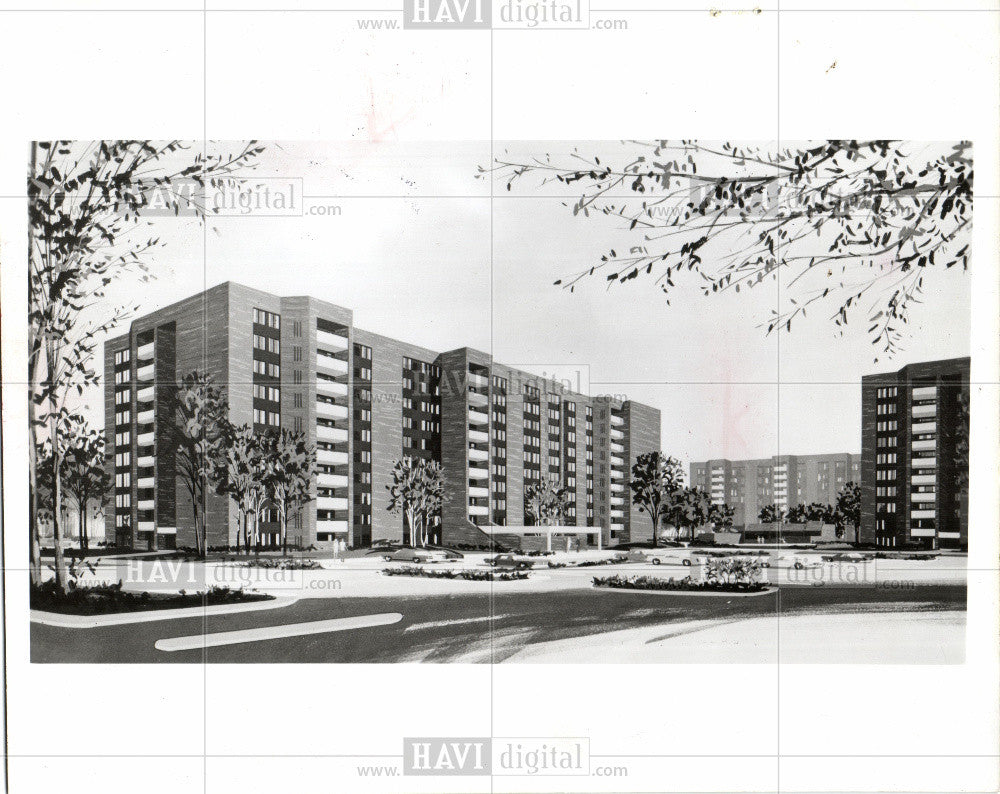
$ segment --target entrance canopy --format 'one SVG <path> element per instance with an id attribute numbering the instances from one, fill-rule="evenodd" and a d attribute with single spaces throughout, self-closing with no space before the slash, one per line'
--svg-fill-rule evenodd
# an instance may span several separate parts
<path id="1" fill-rule="evenodd" d="M 552 551 L 552 538 L 562 536 L 588 535 L 596 537 L 598 550 L 602 548 L 602 527 L 557 526 L 540 525 L 526 526 L 505 526 L 491 524 L 477 526 L 481 531 L 491 536 L 498 535 L 515 535 L 521 537 L 546 535 L 546 550 Z"/>

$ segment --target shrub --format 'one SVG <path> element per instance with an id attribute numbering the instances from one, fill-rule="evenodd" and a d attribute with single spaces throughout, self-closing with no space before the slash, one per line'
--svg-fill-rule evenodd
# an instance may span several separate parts
<path id="1" fill-rule="evenodd" d="M 677 580 L 673 578 L 665 579 L 649 576 L 625 576 L 617 575 L 593 578 L 594 587 L 651 591 L 694 591 L 717 592 L 759 592 L 769 589 L 767 585 L 760 582 L 745 583 L 727 582 L 716 580 L 697 582 L 690 577 Z"/>
<path id="2" fill-rule="evenodd" d="M 466 570 L 427 569 L 416 566 L 403 566 L 396 568 L 387 568 L 382 571 L 383 575 L 392 576 L 407 576 L 440 579 L 460 579 L 470 581 L 510 581 L 528 579 L 530 574 L 522 571 Z"/>
<path id="3" fill-rule="evenodd" d="M 749 585 L 760 582 L 762 567 L 762 561 L 728 557 L 730 558 L 714 559 L 706 564 L 705 579 L 710 582 L 714 581 L 724 584 L 738 584 Z"/>
<path id="4" fill-rule="evenodd" d="M 620 554 L 615 557 L 595 560 L 585 560 L 576 564 L 576 567 L 589 567 L 616 564 L 619 564 L 627 561 L 627 556 L 623 554 Z"/>
<path id="5" fill-rule="evenodd" d="M 283 570 L 312 570 L 321 569 L 322 567 L 318 561 L 310 559 L 292 558 L 259 558 L 243 563 L 244 567 Z"/>
<path id="6" fill-rule="evenodd" d="M 74 586 L 65 594 L 58 592 L 53 579 L 36 586 L 32 585 L 30 592 L 30 605 L 32 609 L 68 614 L 91 615 L 122 613 L 161 609 L 166 609 L 272 600 L 274 596 L 258 593 L 253 593 L 223 585 L 213 586 L 204 592 L 155 593 L 126 591 L 122 589 L 122 583 Z"/>

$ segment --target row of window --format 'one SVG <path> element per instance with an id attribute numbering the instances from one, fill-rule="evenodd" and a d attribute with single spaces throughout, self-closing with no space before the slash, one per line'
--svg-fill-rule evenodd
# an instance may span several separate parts
<path id="1" fill-rule="evenodd" d="M 257 308 L 253 308 L 253 322 L 258 325 L 266 326 L 275 329 L 280 329 L 280 315 Z"/>
<path id="2" fill-rule="evenodd" d="M 280 389 L 276 387 L 259 384 L 254 384 L 253 389 L 253 394 L 254 398 L 275 402 L 280 402 Z M 300 398 L 298 402 L 301 402 L 301 395 L 296 394 Z"/>
<path id="3" fill-rule="evenodd" d="M 254 424 L 267 425 L 276 427 L 280 426 L 280 413 L 261 409 L 253 408 L 253 420 Z"/>
<path id="4" fill-rule="evenodd" d="M 114 363 L 116 367 L 123 365 L 130 362 L 130 350 L 126 348 L 115 353 L 114 359 Z"/>
<path id="5" fill-rule="evenodd" d="M 264 375 L 269 377 L 280 378 L 280 365 L 276 363 L 261 361 L 254 358 L 253 365 L 253 374 Z"/>
<path id="6" fill-rule="evenodd" d="M 280 341 L 276 338 L 255 334 L 253 336 L 253 347 L 256 349 L 276 354 L 280 354 Z"/>

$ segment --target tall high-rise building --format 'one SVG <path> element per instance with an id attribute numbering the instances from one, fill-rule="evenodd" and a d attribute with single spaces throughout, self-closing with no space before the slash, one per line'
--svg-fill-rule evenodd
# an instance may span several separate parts
<path id="1" fill-rule="evenodd" d="M 713 503 L 727 504 L 734 509 L 733 525 L 743 525 L 757 522 L 760 510 L 770 505 L 786 511 L 798 504 L 834 504 L 840 491 L 847 482 L 860 482 L 860 456 L 848 453 L 812 455 L 782 455 L 764 459 L 736 460 L 720 459 L 691 463 L 690 468 L 690 481 L 692 485 L 710 493 Z"/>
<path id="2" fill-rule="evenodd" d="M 861 540 L 890 548 L 914 541 L 928 548 L 960 547 L 968 544 L 968 499 L 967 495 L 968 459 L 959 452 L 961 438 L 968 435 L 969 357 L 911 364 L 893 372 L 862 377 L 862 497 Z"/>
<path id="3" fill-rule="evenodd" d="M 105 343 L 105 405 L 108 464 L 115 481 L 113 524 L 119 545 L 143 548 L 155 540 L 160 547 L 194 546 L 194 518 L 176 466 L 176 385 L 187 373 L 205 372 L 225 391 L 231 423 L 251 425 L 256 432 L 286 428 L 304 433 L 318 451 L 313 501 L 291 517 L 290 542 L 320 547 L 341 540 L 358 547 L 379 540 L 407 541 L 402 514 L 389 512 L 393 465 L 407 455 L 441 463 L 446 497 L 440 520 L 430 531 L 432 541 L 484 545 L 503 528 L 530 525 L 524 491 L 530 483 L 556 478 L 569 489 L 569 508 L 561 526 L 599 528 L 603 544 L 648 538 L 651 533 L 629 497 L 629 469 L 639 454 L 659 449 L 660 411 L 638 403 L 576 394 L 560 383 L 501 365 L 484 352 L 463 348 L 440 353 L 354 327 L 352 311 L 311 297 L 282 297 L 228 282 L 133 321 L 128 333 Z M 239 513 L 231 499 L 209 492 L 204 506 L 209 546 L 234 545 Z M 266 540 L 278 539 L 274 512 L 265 511 L 262 524 Z M 580 535 L 579 542 L 595 542 L 594 529 Z"/>

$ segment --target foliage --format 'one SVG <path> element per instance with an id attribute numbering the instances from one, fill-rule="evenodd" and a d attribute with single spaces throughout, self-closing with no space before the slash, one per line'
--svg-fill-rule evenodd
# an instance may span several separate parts
<path id="1" fill-rule="evenodd" d="M 217 493 L 229 495 L 237 505 L 242 526 L 244 548 L 249 551 L 252 546 L 259 550 L 257 533 L 259 515 L 267 497 L 265 480 L 267 468 L 261 441 L 250 425 L 233 426 L 227 422 L 223 431 L 222 453 L 217 460 L 212 461 L 212 477 Z M 238 527 L 237 538 L 237 548 L 241 544 Z"/>
<path id="2" fill-rule="evenodd" d="M 969 479 L 969 456 L 970 398 L 968 392 L 960 391 L 957 397 L 957 416 L 955 436 L 955 455 L 954 459 L 955 469 L 956 498 L 968 497 Z"/>
<path id="3" fill-rule="evenodd" d="M 178 473 L 188 492 L 194 517 L 196 550 L 198 555 L 203 557 L 206 552 L 205 516 L 200 508 L 204 503 L 207 487 L 224 448 L 227 407 L 223 390 L 214 385 L 211 375 L 196 370 L 183 377 L 178 385 L 176 402 L 177 448 L 176 461 Z"/>
<path id="4" fill-rule="evenodd" d="M 395 462 L 392 472 L 393 482 L 385 486 L 390 493 L 390 502 L 387 509 L 392 513 L 403 512 L 410 534 L 410 544 L 414 546 L 427 546 L 429 524 L 439 516 L 444 499 L 443 475 L 440 463 L 413 456 L 407 456 Z"/>
<path id="5" fill-rule="evenodd" d="M 636 576 L 615 575 L 593 578 L 593 586 L 601 588 L 653 591 L 697 591 L 720 592 L 760 592 L 768 589 L 768 585 L 760 582 L 734 582 L 715 580 L 696 582 L 690 576 L 676 581 L 673 577 L 666 579 L 644 575 Z"/>
<path id="6" fill-rule="evenodd" d="M 794 524 L 802 524 L 811 521 L 820 521 L 826 524 L 837 523 L 837 517 L 835 509 L 829 505 L 826 505 L 816 502 L 808 504 L 798 504 L 789 509 L 785 517 L 785 521 Z"/>
<path id="7" fill-rule="evenodd" d="M 529 578 L 530 574 L 524 571 L 505 571 L 466 569 L 429 569 L 416 566 L 402 566 L 400 567 L 383 569 L 382 574 L 388 576 L 407 576 L 440 579 L 458 579 L 470 581 L 506 581 L 523 580 Z"/>
<path id="8" fill-rule="evenodd" d="M 266 434 L 262 440 L 265 472 L 265 485 L 268 496 L 276 508 L 281 529 L 281 542 L 283 550 L 287 548 L 287 521 L 289 511 L 299 509 L 313 499 L 312 485 L 316 472 L 316 448 L 309 444 L 305 433 L 283 429 Z"/>
<path id="9" fill-rule="evenodd" d="M 565 516 L 570 505 L 569 498 L 571 491 L 559 478 L 554 477 L 543 480 L 532 480 L 526 483 L 524 491 L 525 513 L 533 525 L 555 525 Z"/>
<path id="10" fill-rule="evenodd" d="M 841 333 L 855 311 L 864 311 L 872 344 L 891 357 L 898 350 L 912 305 L 920 303 L 927 268 L 967 270 L 971 235 L 973 182 L 971 143 L 918 144 L 884 140 L 832 140 L 791 147 L 718 145 L 694 141 L 626 141 L 612 162 L 578 152 L 528 157 L 502 156 L 476 176 L 505 179 L 507 187 L 536 175 L 540 186 L 566 186 L 575 199 L 572 214 L 609 216 L 626 224 L 637 239 L 625 254 L 610 249 L 594 265 L 556 282 L 572 291 L 581 280 L 601 272 L 609 285 L 645 278 L 667 295 L 667 304 L 685 278 L 692 278 L 705 296 L 750 289 L 780 277 L 782 304 L 759 326 L 787 330 L 812 307 L 824 307 Z"/>
<path id="11" fill-rule="evenodd" d="M 140 226 L 149 226 L 155 214 L 184 212 L 201 219 L 208 210 L 198 197 L 206 185 L 234 180 L 235 173 L 250 165 L 263 149 L 251 141 L 237 154 L 192 153 L 178 141 L 60 141 L 32 142 L 27 180 L 29 237 L 28 366 L 29 397 L 30 571 L 33 583 L 40 584 L 38 452 L 45 432 L 53 445 L 51 507 L 61 504 L 59 422 L 70 393 L 81 394 L 100 379 L 92 364 L 100 338 L 131 314 L 132 308 L 101 306 L 99 311 L 91 311 L 107 297 L 108 287 L 129 272 L 139 272 L 144 280 L 150 278 L 149 253 L 159 245 L 159 237 L 137 235 Z M 66 585 L 59 510 L 52 510 L 56 560 L 56 584 L 64 590 Z M 185 193 L 180 186 L 197 187 Z"/>
<path id="12" fill-rule="evenodd" d="M 784 523 L 787 519 L 787 514 L 785 510 L 773 504 L 765 505 L 759 512 L 758 516 L 760 523 Z"/>
<path id="13" fill-rule="evenodd" d="M 736 557 L 722 557 L 712 559 L 706 564 L 705 579 L 709 582 L 715 581 L 728 585 L 752 585 L 759 582 L 763 568 L 762 561 Z"/>
<path id="14" fill-rule="evenodd" d="M 280 570 L 313 570 L 322 569 L 322 565 L 317 560 L 284 557 L 276 558 L 259 557 L 248 561 L 243 564 L 247 567 Z"/>
<path id="15" fill-rule="evenodd" d="M 668 510 L 669 496 L 683 487 L 683 466 L 679 460 L 665 455 L 657 450 L 639 455 L 631 470 L 632 478 L 629 484 L 632 491 L 632 501 L 640 511 L 649 514 L 653 527 L 652 542 L 655 547 L 658 542 L 658 531 L 660 522 Z"/>
<path id="16" fill-rule="evenodd" d="M 204 606 L 272 600 L 274 596 L 221 586 L 212 586 L 207 591 L 192 593 L 159 593 L 126 591 L 122 589 L 122 581 L 115 584 L 72 585 L 64 593 L 52 579 L 38 585 L 31 584 L 30 595 L 30 609 L 64 614 L 97 615 Z"/>
<path id="17" fill-rule="evenodd" d="M 861 492 L 860 485 L 851 481 L 846 483 L 838 494 L 832 517 L 835 524 L 842 530 L 849 526 L 853 527 L 856 531 L 860 528 L 861 520 Z"/>

